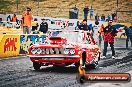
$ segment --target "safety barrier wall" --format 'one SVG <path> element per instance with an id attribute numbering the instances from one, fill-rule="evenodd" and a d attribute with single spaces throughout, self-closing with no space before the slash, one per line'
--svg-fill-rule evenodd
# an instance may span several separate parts
<path id="1" fill-rule="evenodd" d="M 83 20 L 74 19 L 70 19 L 58 18 L 50 18 L 46 17 L 48 18 L 44 17 L 46 18 L 46 22 L 48 23 L 49 27 L 49 29 L 62 29 L 64 28 L 63 24 L 64 22 L 66 26 L 67 24 L 67 28 L 71 29 L 75 29 L 75 28 L 77 25 L 77 21 L 81 21 L 80 22 Z M 16 35 L 19 31 L 19 34 L 22 34 L 23 32 L 20 25 L 22 24 L 18 24 L 18 26 L 15 22 L 11 22 L 3 21 L 1 22 L 0 23 L 0 31 L 1 31 L 0 33 L 15 34 L 16 32 Z M 122 34 L 126 32 L 123 31 L 124 26 L 128 26 L 128 27 L 132 26 L 132 23 L 119 23 L 113 22 L 113 26 L 114 25 L 116 29 L 122 29 L 122 31 L 119 32 L 116 38 L 120 38 L 120 37 L 121 36 L 122 36 L 121 38 L 126 38 L 123 36 L 122 35 Z M 95 24 L 95 21 L 89 20 L 88 19 L 87 23 L 90 27 L 91 29 L 93 26 L 97 26 Z M 99 21 L 99 23 L 98 27 L 99 27 L 103 24 L 105 26 L 109 25 L 108 24 L 108 23 L 103 21 Z M 39 24 L 40 23 L 42 22 L 39 20 Z M 39 18 L 40 19 L 42 18 L 40 17 L 38 17 Z M 37 18 L 37 17 L 36 16 L 35 18 Z M 3 26 L 4 24 L 4 28 Z"/>
<path id="2" fill-rule="evenodd" d="M 19 35 L 0 35 L 0 39 L 1 37 L 0 42 L 0 57 L 4 57 L 15 56 L 19 55 L 20 47 L 20 39 Z"/>
<path id="3" fill-rule="evenodd" d="M 132 24 L 130 23 L 113 23 L 113 24 L 117 30 L 120 29 L 120 31 L 116 34 L 118 35 L 114 38 L 125 38 L 127 37 L 123 35 L 125 35 L 125 31 L 124 28 L 123 30 L 124 26 L 128 26 L 128 27 L 132 26 Z M 20 29 L 13 28 L 9 28 L 0 26 L 0 34 L 6 33 L 7 34 L 22 34 L 23 32 L 23 31 L 20 27 Z M 72 27 L 69 27 L 70 31 L 72 28 L 74 30 L 76 28 Z M 105 25 L 103 26 L 107 26 L 107 22 L 103 23 Z M 93 26 L 93 24 L 89 24 L 92 26 Z M 51 30 L 53 29 L 48 29 Z M 96 31 L 96 30 L 95 29 L 95 31 Z"/>
<path id="4" fill-rule="evenodd" d="M 26 54 L 28 52 L 28 48 L 32 45 L 35 44 L 39 44 L 44 43 L 44 42 L 46 35 L 39 35 L 41 34 L 37 35 L 38 34 L 34 35 L 33 34 L 31 35 L 20 35 L 20 49 L 19 54 Z"/>
<path id="5" fill-rule="evenodd" d="M 39 44 L 44 42 L 46 35 L 38 35 L 32 34 L 28 35 L 24 34 L 19 35 L 13 34 L 15 35 L 11 34 L 5 34 L 7 35 L 1 34 L 0 37 L 0 58 L 10 57 L 13 56 L 17 56 L 21 54 L 27 54 L 28 52 L 28 48 L 33 44 Z"/>
<path id="6" fill-rule="evenodd" d="M 19 34 L 21 35 L 17 34 L 0 34 L 0 58 L 8 57 L 13 56 L 17 56 L 21 54 L 26 54 L 28 53 L 28 49 L 31 45 L 36 44 L 44 43 L 46 36 L 47 35 L 41 34 L 28 34 L 30 35 L 24 34 Z M 119 32 L 117 36 L 117 38 L 120 38 L 120 36 L 123 32 L 124 34 L 124 31 L 120 32 Z"/>
<path id="7" fill-rule="evenodd" d="M 11 31 L 11 34 L 4 34 L 0 34 L 0 52 L 0 57 L 3 57 L 16 56 L 20 54 L 26 54 L 29 47 L 30 46 L 33 44 L 39 43 L 43 43 L 46 36 L 47 35 L 38 34 L 40 35 L 30 34 L 31 35 L 21 34 L 19 36 L 19 32 L 22 32 L 22 30 L 18 30 L 18 32 L 16 28 L 16 30 L 14 29 L 7 28 L 5 29 L 4 27 L 5 32 L 10 31 Z M 123 29 L 124 26 L 132 26 L 132 24 L 130 23 L 113 23 L 116 27 L 117 29 L 121 29 L 121 31 L 117 34 L 116 38 L 121 38 L 119 37 L 123 38 L 127 38 L 124 36 L 125 31 Z M 16 32 L 18 34 L 16 35 L 17 34 L 12 34 L 12 33 Z M 0 27 L 0 32 L 1 33 L 2 29 Z M 105 27 L 107 24 L 108 23 L 105 23 Z"/>

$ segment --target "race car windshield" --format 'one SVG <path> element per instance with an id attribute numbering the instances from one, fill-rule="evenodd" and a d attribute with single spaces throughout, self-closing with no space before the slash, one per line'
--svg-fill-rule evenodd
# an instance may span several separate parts
<path id="1" fill-rule="evenodd" d="M 55 31 L 57 32 L 52 32 L 51 36 L 57 36 L 66 38 L 68 43 L 83 43 L 83 41 L 84 33 L 71 31 L 65 31 L 61 32 Z"/>

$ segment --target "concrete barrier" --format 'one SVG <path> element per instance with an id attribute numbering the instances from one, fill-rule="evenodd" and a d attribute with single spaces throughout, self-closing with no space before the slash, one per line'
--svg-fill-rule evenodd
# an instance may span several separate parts
<path id="1" fill-rule="evenodd" d="M 41 34 L 43 35 L 39 34 L 40 35 L 36 34 L 29 34 L 31 35 L 23 34 L 19 35 L 13 34 L 1 34 L 0 37 L 0 58 L 10 57 L 13 56 L 17 56 L 22 54 L 26 54 L 28 53 L 28 49 L 31 45 L 36 44 L 44 43 L 46 36 L 47 35 Z"/>
<path id="2" fill-rule="evenodd" d="M 46 36 L 47 35 L 41 34 L 43 35 L 39 34 L 31 34 L 29 35 L 23 34 L 21 35 L 20 36 L 20 50 L 19 54 L 27 54 L 28 50 L 28 49 L 31 45 L 36 44 L 44 43 Z"/>

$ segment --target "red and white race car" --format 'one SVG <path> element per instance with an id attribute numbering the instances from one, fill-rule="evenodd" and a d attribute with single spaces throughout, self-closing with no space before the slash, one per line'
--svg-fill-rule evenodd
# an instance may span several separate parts
<path id="1" fill-rule="evenodd" d="M 90 33 L 82 31 L 74 31 L 65 30 L 61 31 L 50 31 L 50 36 L 47 37 L 45 43 L 41 44 L 35 44 L 33 45 L 28 49 L 29 53 L 28 55 L 33 63 L 33 66 L 35 70 L 39 70 L 41 66 L 46 66 L 50 65 L 57 66 L 65 66 L 73 64 L 78 67 L 80 64 L 80 59 L 82 59 L 82 61 L 83 65 L 88 66 L 92 66 L 94 69 L 98 64 L 99 59 L 100 61 L 100 50 L 98 46 L 96 45 L 94 40 Z"/>

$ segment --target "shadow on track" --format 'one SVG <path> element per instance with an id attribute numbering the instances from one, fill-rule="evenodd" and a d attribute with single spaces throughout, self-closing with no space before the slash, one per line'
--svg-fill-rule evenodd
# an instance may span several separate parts
<path id="1" fill-rule="evenodd" d="M 67 73 L 71 74 L 74 73 L 72 74 L 78 73 L 78 68 L 74 67 L 75 66 L 62 67 L 58 66 L 58 67 L 51 66 L 53 67 L 46 66 L 48 67 L 40 67 L 42 68 L 38 71 L 36 72 L 49 72 L 49 73 L 53 72 L 58 73 Z M 35 70 L 34 69 L 34 71 L 35 71 Z"/>

